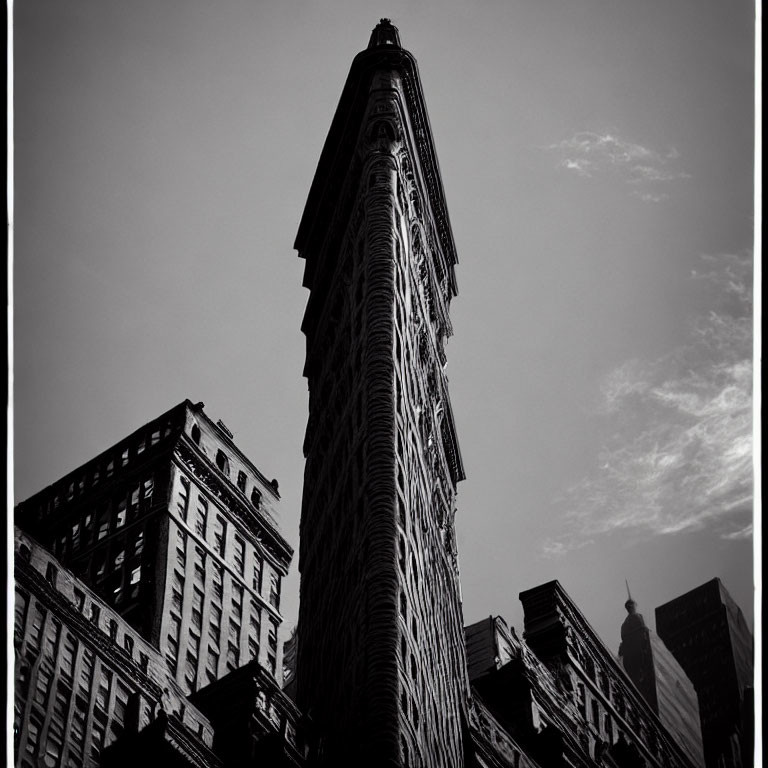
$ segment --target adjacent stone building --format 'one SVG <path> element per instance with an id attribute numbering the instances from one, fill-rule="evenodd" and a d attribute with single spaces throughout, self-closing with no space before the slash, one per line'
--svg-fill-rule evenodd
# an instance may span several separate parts
<path id="1" fill-rule="evenodd" d="M 14 539 L 14 650 L 15 672 L 13 735 L 17 768 L 31 768 L 39 766 L 78 768 L 113 764 L 108 755 L 117 756 L 126 744 L 144 744 L 143 754 L 166 765 L 190 768 L 218 768 L 220 763 L 211 750 L 214 731 L 209 720 L 186 700 L 185 694 L 169 671 L 164 657 L 118 614 L 82 582 L 71 575 L 50 553 L 17 528 Z"/>
<path id="2" fill-rule="evenodd" d="M 202 407 L 187 400 L 138 430 L 103 453 L 17 506 L 15 522 L 48 550 L 165 655 L 179 685 L 189 694 L 255 658 L 279 678 L 280 589 L 293 553 L 274 522 L 279 498 L 276 481 L 268 481 L 234 444 L 232 433 L 220 422 L 213 424 Z"/>
<path id="3" fill-rule="evenodd" d="M 707 768 L 740 768 L 752 765 L 754 704 L 753 699 L 753 638 L 742 613 L 719 579 L 716 578 L 656 608 L 656 626 L 658 634 L 690 678 L 698 694 L 704 750 Z"/>
<path id="4" fill-rule="evenodd" d="M 353 62 L 317 168 L 295 244 L 305 262 L 304 285 L 311 291 L 302 327 L 306 337 L 306 374 L 309 391 L 309 418 L 304 446 L 306 462 L 300 536 L 301 592 L 297 662 L 297 704 L 312 717 L 322 735 L 324 764 L 417 765 L 432 768 L 457 768 L 464 764 L 469 699 L 454 526 L 457 484 L 464 476 L 447 388 L 445 340 L 451 333 L 448 306 L 456 291 L 456 253 L 415 58 L 401 47 L 397 29 L 384 19 L 372 33 L 368 47 Z"/>
<path id="5" fill-rule="evenodd" d="M 554 581 L 521 593 L 525 617 L 524 640 L 519 639 L 500 617 L 491 617 L 466 628 L 468 667 L 475 699 L 489 709 L 530 760 L 548 768 L 608 766 L 619 768 L 702 768 L 702 762 L 692 758 L 631 681 L 618 661 L 599 638 L 559 583 Z"/>

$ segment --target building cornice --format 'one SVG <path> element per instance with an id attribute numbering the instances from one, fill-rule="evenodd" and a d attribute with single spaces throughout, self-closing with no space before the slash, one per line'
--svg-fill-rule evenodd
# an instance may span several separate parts
<path id="1" fill-rule="evenodd" d="M 280 566 L 284 568 L 286 573 L 294 553 L 292 548 L 279 532 L 275 523 L 251 506 L 231 483 L 223 478 L 218 470 L 214 468 L 198 448 L 184 438 L 177 442 L 174 454 L 179 463 L 203 482 L 209 491 L 219 498 L 236 517 L 240 524 L 255 537 Z"/>

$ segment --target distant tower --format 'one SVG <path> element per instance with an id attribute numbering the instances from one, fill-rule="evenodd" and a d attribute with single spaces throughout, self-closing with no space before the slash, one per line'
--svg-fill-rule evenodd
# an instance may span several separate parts
<path id="1" fill-rule="evenodd" d="M 691 679 L 698 693 L 705 755 L 707 768 L 741 768 L 752 765 L 753 709 L 753 639 L 741 610 L 718 579 L 718 577 L 656 608 L 657 632 Z"/>
<path id="2" fill-rule="evenodd" d="M 464 476 L 447 389 L 444 343 L 451 330 L 447 308 L 456 291 L 454 272 L 456 255 L 417 66 L 413 56 L 401 48 L 397 29 L 384 18 L 371 35 L 369 47 L 355 58 L 323 149 L 294 247 L 306 261 L 304 285 L 311 290 L 302 327 L 307 339 L 305 372 L 309 390 L 309 417 L 304 447 L 306 462 L 300 536 L 301 599 L 298 631 L 297 704 L 312 717 L 324 739 L 326 762 L 355 758 L 358 765 L 462 766 L 468 690 L 454 526 L 457 484 Z"/>
<path id="3" fill-rule="evenodd" d="M 174 676 L 186 694 L 196 690 L 256 658 L 279 680 L 280 666 L 278 636 L 281 580 L 288 568 L 293 551 L 278 531 L 274 516 L 279 501 L 275 481 L 268 481 L 234 444 L 232 434 L 221 422 L 213 423 L 199 405 L 187 400 L 143 427 L 98 456 L 17 506 L 15 515 L 18 526 L 31 535 L 165 655 Z"/>
<path id="4" fill-rule="evenodd" d="M 628 599 L 625 605 L 628 614 L 621 627 L 621 643 L 619 655 L 625 671 L 664 725 L 676 739 L 694 765 L 703 767 L 704 760 L 698 698 L 693 684 L 683 669 L 662 641 L 645 623 L 643 616 L 637 612 L 637 604 L 631 596 L 628 588 Z"/>

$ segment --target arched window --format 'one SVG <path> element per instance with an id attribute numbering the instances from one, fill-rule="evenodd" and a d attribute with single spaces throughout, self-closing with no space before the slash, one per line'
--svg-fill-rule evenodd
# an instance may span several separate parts
<path id="1" fill-rule="evenodd" d="M 195 423 L 191 430 L 191 435 L 192 439 L 196 444 L 200 445 L 201 433 L 199 427 Z"/>
<path id="2" fill-rule="evenodd" d="M 229 473 L 229 463 L 227 458 L 223 451 L 218 450 L 216 456 L 216 464 L 219 469 L 223 472 L 227 474 Z"/>
<path id="3" fill-rule="evenodd" d="M 262 496 L 261 492 L 256 488 L 254 488 L 251 494 L 251 500 L 254 506 L 258 509 L 260 508 Z"/>

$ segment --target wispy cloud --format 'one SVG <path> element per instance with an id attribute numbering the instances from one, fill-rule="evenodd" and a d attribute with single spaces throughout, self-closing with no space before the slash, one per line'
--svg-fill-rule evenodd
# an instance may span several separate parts
<path id="1" fill-rule="evenodd" d="M 600 450 L 596 470 L 567 491 L 560 501 L 565 507 L 564 540 L 545 542 L 543 553 L 554 557 L 581 545 L 588 538 L 619 530 L 645 535 L 661 535 L 709 528 L 728 541 L 751 536 L 752 492 L 752 373 L 751 258 L 742 254 L 702 258 L 702 271 L 693 273 L 692 280 L 704 281 L 716 292 L 710 312 L 691 321 L 689 343 L 656 360 L 629 360 L 609 373 L 602 383 L 597 417 L 603 420 L 606 436 Z"/>
<path id="2" fill-rule="evenodd" d="M 689 175 L 675 166 L 680 154 L 674 148 L 661 152 L 621 138 L 611 133 L 579 132 L 572 137 L 550 145 L 545 148 L 559 156 L 558 166 L 584 177 L 595 177 L 610 174 L 618 175 L 625 182 L 633 186 L 632 194 L 646 202 L 660 202 L 669 198 L 668 194 L 658 188 L 679 179 L 689 178 Z"/>

